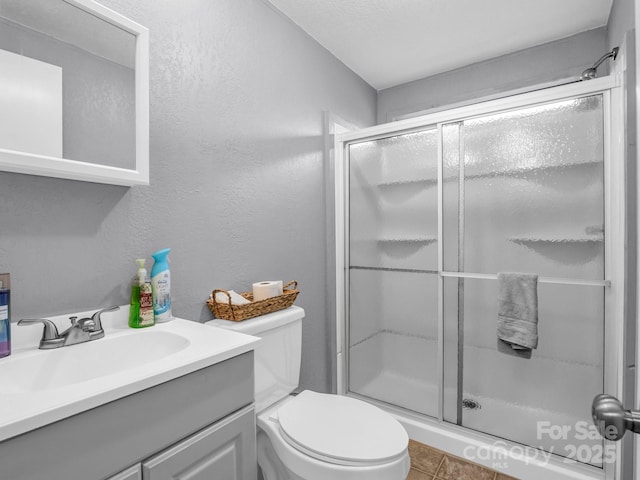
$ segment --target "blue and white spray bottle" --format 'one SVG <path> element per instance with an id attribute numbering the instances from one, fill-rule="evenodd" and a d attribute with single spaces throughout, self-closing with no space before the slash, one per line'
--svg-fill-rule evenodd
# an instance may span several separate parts
<path id="1" fill-rule="evenodd" d="M 154 260 L 154 264 L 151 271 L 151 281 L 153 293 L 153 306 L 155 321 L 157 323 L 167 322 L 172 319 L 170 286 L 171 287 L 169 266 L 167 257 L 171 248 L 166 248 L 158 251 L 152 254 Z"/>

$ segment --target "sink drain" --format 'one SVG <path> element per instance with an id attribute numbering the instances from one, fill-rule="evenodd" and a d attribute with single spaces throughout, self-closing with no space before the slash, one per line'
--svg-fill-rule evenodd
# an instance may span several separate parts
<path id="1" fill-rule="evenodd" d="M 481 406 L 479 402 L 475 400 L 466 398 L 462 400 L 462 406 L 467 409 L 474 410 L 481 409 Z"/>

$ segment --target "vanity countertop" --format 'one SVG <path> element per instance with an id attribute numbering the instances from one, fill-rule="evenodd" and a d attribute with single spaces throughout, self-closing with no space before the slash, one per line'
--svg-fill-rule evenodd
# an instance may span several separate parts
<path id="1" fill-rule="evenodd" d="M 43 325 L 19 326 L 12 324 L 12 355 L 0 359 L 0 441 L 4 440 L 182 376 L 253 350 L 259 338 L 178 318 L 149 328 L 132 329 L 127 326 L 128 306 L 122 306 L 119 311 L 101 315 L 105 337 L 85 343 L 49 350 L 37 349 Z M 94 311 L 50 317 L 61 331 L 68 326 L 70 316 L 89 317 Z"/>

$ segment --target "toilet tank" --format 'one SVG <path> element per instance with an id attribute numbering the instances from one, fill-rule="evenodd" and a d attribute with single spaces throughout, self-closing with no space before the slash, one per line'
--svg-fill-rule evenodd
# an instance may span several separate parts
<path id="1" fill-rule="evenodd" d="M 256 411 L 260 412 L 285 397 L 297 387 L 299 382 L 301 355 L 301 331 L 302 319 L 306 313 L 299 307 L 293 306 L 283 310 L 239 322 L 223 320 L 212 320 L 206 324 L 259 337 L 263 340 L 256 345 L 254 354 L 255 368 L 255 397 Z"/>

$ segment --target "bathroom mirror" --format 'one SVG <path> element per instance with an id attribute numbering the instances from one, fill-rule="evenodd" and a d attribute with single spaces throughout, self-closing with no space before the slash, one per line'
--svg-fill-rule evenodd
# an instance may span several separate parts
<path id="1" fill-rule="evenodd" d="M 0 170 L 5 171 L 127 186 L 149 183 L 149 146 L 148 29 L 91 0 L 0 0 Z"/>

